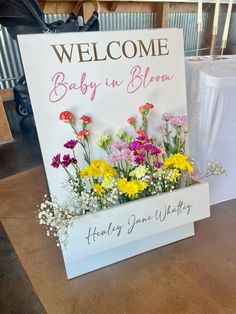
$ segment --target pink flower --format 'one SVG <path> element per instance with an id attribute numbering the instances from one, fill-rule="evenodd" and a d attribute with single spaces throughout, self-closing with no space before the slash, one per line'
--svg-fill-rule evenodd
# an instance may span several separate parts
<path id="1" fill-rule="evenodd" d="M 108 157 L 108 160 L 113 164 L 119 161 L 123 161 L 121 160 L 128 161 L 133 161 L 133 155 L 131 151 L 129 150 L 128 145 L 127 143 L 121 141 L 117 141 L 113 143 L 111 147 L 111 152 Z"/>
<path id="2" fill-rule="evenodd" d="M 197 170 L 191 173 L 188 173 L 189 177 L 193 180 L 197 180 L 196 181 L 200 179 L 200 174 Z"/>
<path id="3" fill-rule="evenodd" d="M 136 118 L 132 117 L 130 117 L 127 121 L 130 125 L 134 126 L 136 123 Z"/>
<path id="4" fill-rule="evenodd" d="M 69 111 L 65 111 L 61 112 L 61 113 L 59 117 L 60 120 L 66 123 L 71 123 L 73 117 L 71 112 Z"/>
<path id="5" fill-rule="evenodd" d="M 114 164 L 120 160 L 119 156 L 115 153 L 113 152 L 114 153 L 110 153 L 108 157 L 109 162 L 112 164 Z"/>
<path id="6" fill-rule="evenodd" d="M 113 143 L 112 146 L 112 150 L 121 150 L 125 148 L 128 148 L 128 144 L 122 141 L 117 141 Z"/>
<path id="7" fill-rule="evenodd" d="M 114 164 L 119 161 L 129 161 L 133 162 L 134 161 L 134 157 L 131 151 L 127 148 L 124 148 L 120 150 L 114 150 L 109 154 L 108 159 L 110 163 Z"/>
<path id="8" fill-rule="evenodd" d="M 157 129 L 159 132 L 163 132 L 164 128 L 164 126 L 163 125 L 159 125 L 157 128 Z"/>
<path id="9" fill-rule="evenodd" d="M 84 122 L 82 123 L 86 125 L 92 122 L 92 120 L 89 116 L 85 115 L 84 115 L 79 119 L 83 121 Z"/>
<path id="10" fill-rule="evenodd" d="M 169 113 L 164 113 L 163 115 L 162 113 L 161 119 L 167 121 L 169 121 L 173 116 L 173 114 Z"/>
<path id="11" fill-rule="evenodd" d="M 77 137 L 79 140 L 84 139 L 86 139 L 89 135 L 89 131 L 86 129 L 84 129 L 82 130 L 77 133 Z"/>
<path id="12" fill-rule="evenodd" d="M 160 151 L 160 155 L 165 154 L 165 149 L 163 147 L 159 147 Z"/>
<path id="13" fill-rule="evenodd" d="M 181 115 L 183 116 L 174 116 L 170 119 L 170 123 L 173 127 L 180 126 L 181 126 L 186 123 L 187 119 L 187 116 L 185 115 Z"/>

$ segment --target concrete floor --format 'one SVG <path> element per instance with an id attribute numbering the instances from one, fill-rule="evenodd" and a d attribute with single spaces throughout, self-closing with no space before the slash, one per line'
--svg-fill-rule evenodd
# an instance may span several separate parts
<path id="1" fill-rule="evenodd" d="M 77 278 L 68 281 L 66 277 L 61 252 L 56 246 L 54 240 L 47 237 L 42 227 L 37 224 L 34 211 L 37 203 L 38 205 L 47 189 L 40 153 L 35 161 L 30 152 L 31 144 L 27 149 L 24 162 L 19 162 L 20 168 L 18 173 L 12 176 L 14 171 L 10 162 L 6 169 L 6 173 L 0 181 L 0 197 L 1 201 L 0 218 L 9 238 L 30 281 L 31 286 L 47 313 L 58 314 L 144 314 L 221 314 L 236 313 L 236 252 L 235 248 L 236 238 L 236 199 L 212 206 L 210 218 L 195 223 L 195 236 L 138 256 Z M 18 311 L 8 313 L 36 313 L 32 309 L 28 311 Z M 24 154 L 23 146 L 19 143 L 21 152 Z M 18 158 L 12 152 L 11 159 Z M 5 162 L 8 163 L 8 159 L 5 155 Z M 14 152 L 19 152 L 16 147 Z M 5 154 L 9 154 L 6 149 Z"/>
<path id="2" fill-rule="evenodd" d="M 45 312 L 41 304 L 39 299 L 36 294 L 28 277 L 16 254 L 14 249 L 2 225 L 0 224 L 0 314 L 17 313 L 24 313 L 41 314 Z"/>
<path id="3" fill-rule="evenodd" d="M 45 312 L 19 259 L 1 223 L 1 219 L 8 219 L 2 211 L 3 202 L 5 197 L 9 197 L 11 187 L 7 192 L 5 196 L 1 194 L 0 219 L 0 313 L 3 314 L 14 313 L 21 314 L 25 313 L 40 314 Z M 42 159 L 37 134 L 32 116 L 26 119 L 21 118 L 17 115 L 13 102 L 9 102 L 5 104 L 5 108 L 14 138 L 14 141 L 0 146 L 0 181 L 7 177 L 11 176 L 36 166 L 42 164 Z M 16 197 L 16 195 L 12 195 L 12 197 Z"/>

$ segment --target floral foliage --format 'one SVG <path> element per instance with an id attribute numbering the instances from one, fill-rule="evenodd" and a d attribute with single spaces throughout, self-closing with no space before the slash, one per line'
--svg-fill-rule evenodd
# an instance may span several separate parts
<path id="1" fill-rule="evenodd" d="M 39 223 L 46 225 L 48 229 L 47 234 L 52 234 L 60 239 L 60 242 L 66 242 L 66 232 L 75 217 L 105 209 L 123 203 L 167 192 L 196 183 L 199 177 L 193 163 L 185 153 L 186 133 L 186 116 L 179 116 L 168 113 L 163 114 L 161 118 L 164 124 L 157 126 L 157 137 L 149 135 L 148 124 L 148 115 L 155 105 L 147 103 L 138 108 L 139 117 L 130 117 L 127 121 L 133 130 L 132 134 L 120 130 L 113 139 L 111 134 L 105 134 L 97 140 L 97 145 L 107 153 L 107 160 L 91 160 L 90 147 L 90 132 L 87 126 L 93 121 L 89 116 L 83 115 L 80 119 L 82 126 L 81 130 L 76 130 L 75 118 L 71 112 L 65 111 L 60 114 L 59 119 L 71 126 L 75 138 L 69 140 L 64 144 L 64 148 L 68 149 L 69 153 L 62 155 L 58 153 L 52 159 L 51 165 L 56 171 L 65 170 L 68 176 L 65 186 L 69 189 L 68 198 L 64 204 L 60 204 L 52 197 L 46 197 L 38 210 Z M 211 162 L 207 171 L 207 176 L 213 174 L 225 174 L 225 170 L 216 162 Z M 81 146 L 87 166 L 82 168 L 79 164 L 76 156 L 75 147 Z"/>

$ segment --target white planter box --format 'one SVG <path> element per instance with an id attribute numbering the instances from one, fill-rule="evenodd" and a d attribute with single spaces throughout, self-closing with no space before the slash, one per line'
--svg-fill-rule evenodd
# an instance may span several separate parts
<path id="1" fill-rule="evenodd" d="M 62 246 L 62 250 L 68 279 L 72 278 L 105 266 L 162 246 L 194 235 L 194 226 L 193 222 L 210 216 L 208 183 L 203 182 L 173 192 L 146 198 L 128 203 L 94 214 L 83 216 L 74 221 L 73 225 L 68 231 L 68 243 L 66 248 Z"/>

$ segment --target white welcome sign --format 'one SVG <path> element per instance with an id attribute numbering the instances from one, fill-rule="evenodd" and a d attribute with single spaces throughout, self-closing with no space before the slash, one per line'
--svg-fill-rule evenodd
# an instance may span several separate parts
<path id="1" fill-rule="evenodd" d="M 184 63 L 183 42 L 182 30 L 176 29 L 158 29 L 156 30 L 146 30 L 128 31 L 25 35 L 19 36 L 19 43 L 28 85 L 50 191 L 61 202 L 66 196 L 61 184 L 67 175 L 61 170 L 52 168 L 50 164 L 53 156 L 59 153 L 63 153 L 63 144 L 74 136 L 67 124 L 60 122 L 58 117 L 62 111 L 69 110 L 78 119 L 85 114 L 92 117 L 93 122 L 90 128 L 92 136 L 92 159 L 103 157 L 103 153 L 95 145 L 96 140 L 104 133 L 113 133 L 123 128 L 128 118 L 135 115 L 139 106 L 148 102 L 156 105 L 149 122 L 154 132 L 157 128 L 159 123 L 160 115 L 165 112 L 180 113 L 186 113 L 186 101 Z M 186 227 L 178 229 L 180 224 L 173 221 L 164 229 L 159 228 L 158 232 L 178 227 L 175 231 L 156 237 L 148 233 L 148 223 L 142 224 L 143 228 L 141 233 L 145 239 L 142 245 L 135 232 L 131 236 L 126 233 L 122 232 L 122 243 L 117 242 L 117 237 L 99 237 L 99 241 L 94 241 L 93 245 L 84 241 L 89 229 L 87 220 L 93 219 L 98 231 L 110 233 L 113 225 L 120 225 L 113 217 L 112 224 L 109 229 L 110 215 L 114 215 L 111 210 L 101 213 L 102 217 L 106 214 L 106 219 L 99 219 L 97 214 L 79 219 L 80 229 L 84 231 L 84 236 L 78 235 L 75 227 L 71 229 L 71 242 L 69 241 L 68 249 L 63 249 L 64 257 L 68 278 L 81 274 L 139 253 L 152 248 L 169 243 L 193 234 L 193 225 L 188 223 L 209 215 L 208 205 L 196 216 L 187 215 L 187 219 L 182 220 Z M 178 206 L 178 192 L 176 192 L 172 206 Z M 156 210 L 152 201 L 150 211 Z M 92 263 L 88 262 L 89 256 L 93 256 Z M 81 268 L 85 259 L 87 267 Z M 199 204 L 193 204 L 197 209 Z M 204 196 L 203 202 L 208 201 Z M 110 254 L 106 253 L 109 247 Z M 149 215 L 154 217 L 153 213 Z"/>
<path id="2" fill-rule="evenodd" d="M 162 112 L 186 113 L 186 100 L 183 43 L 182 29 L 160 29 L 158 30 L 128 31 L 57 34 L 43 34 L 19 36 L 19 43 L 30 95 L 50 191 L 54 195 L 60 200 L 65 196 L 61 184 L 66 175 L 63 171 L 57 171 L 50 166 L 52 157 L 59 152 L 63 153 L 63 144 L 73 136 L 70 128 L 59 120 L 59 114 L 66 109 L 70 111 L 79 119 L 84 113 L 92 117 L 93 121 L 90 128 L 92 136 L 92 158 L 98 158 L 102 153 L 101 149 L 96 149 L 95 141 L 105 132 L 111 133 L 115 132 L 127 125 L 127 119 L 137 113 L 137 107 L 145 103 L 149 102 L 155 105 L 155 110 L 152 110 L 151 123 L 154 129 L 158 127 L 158 120 Z"/>

